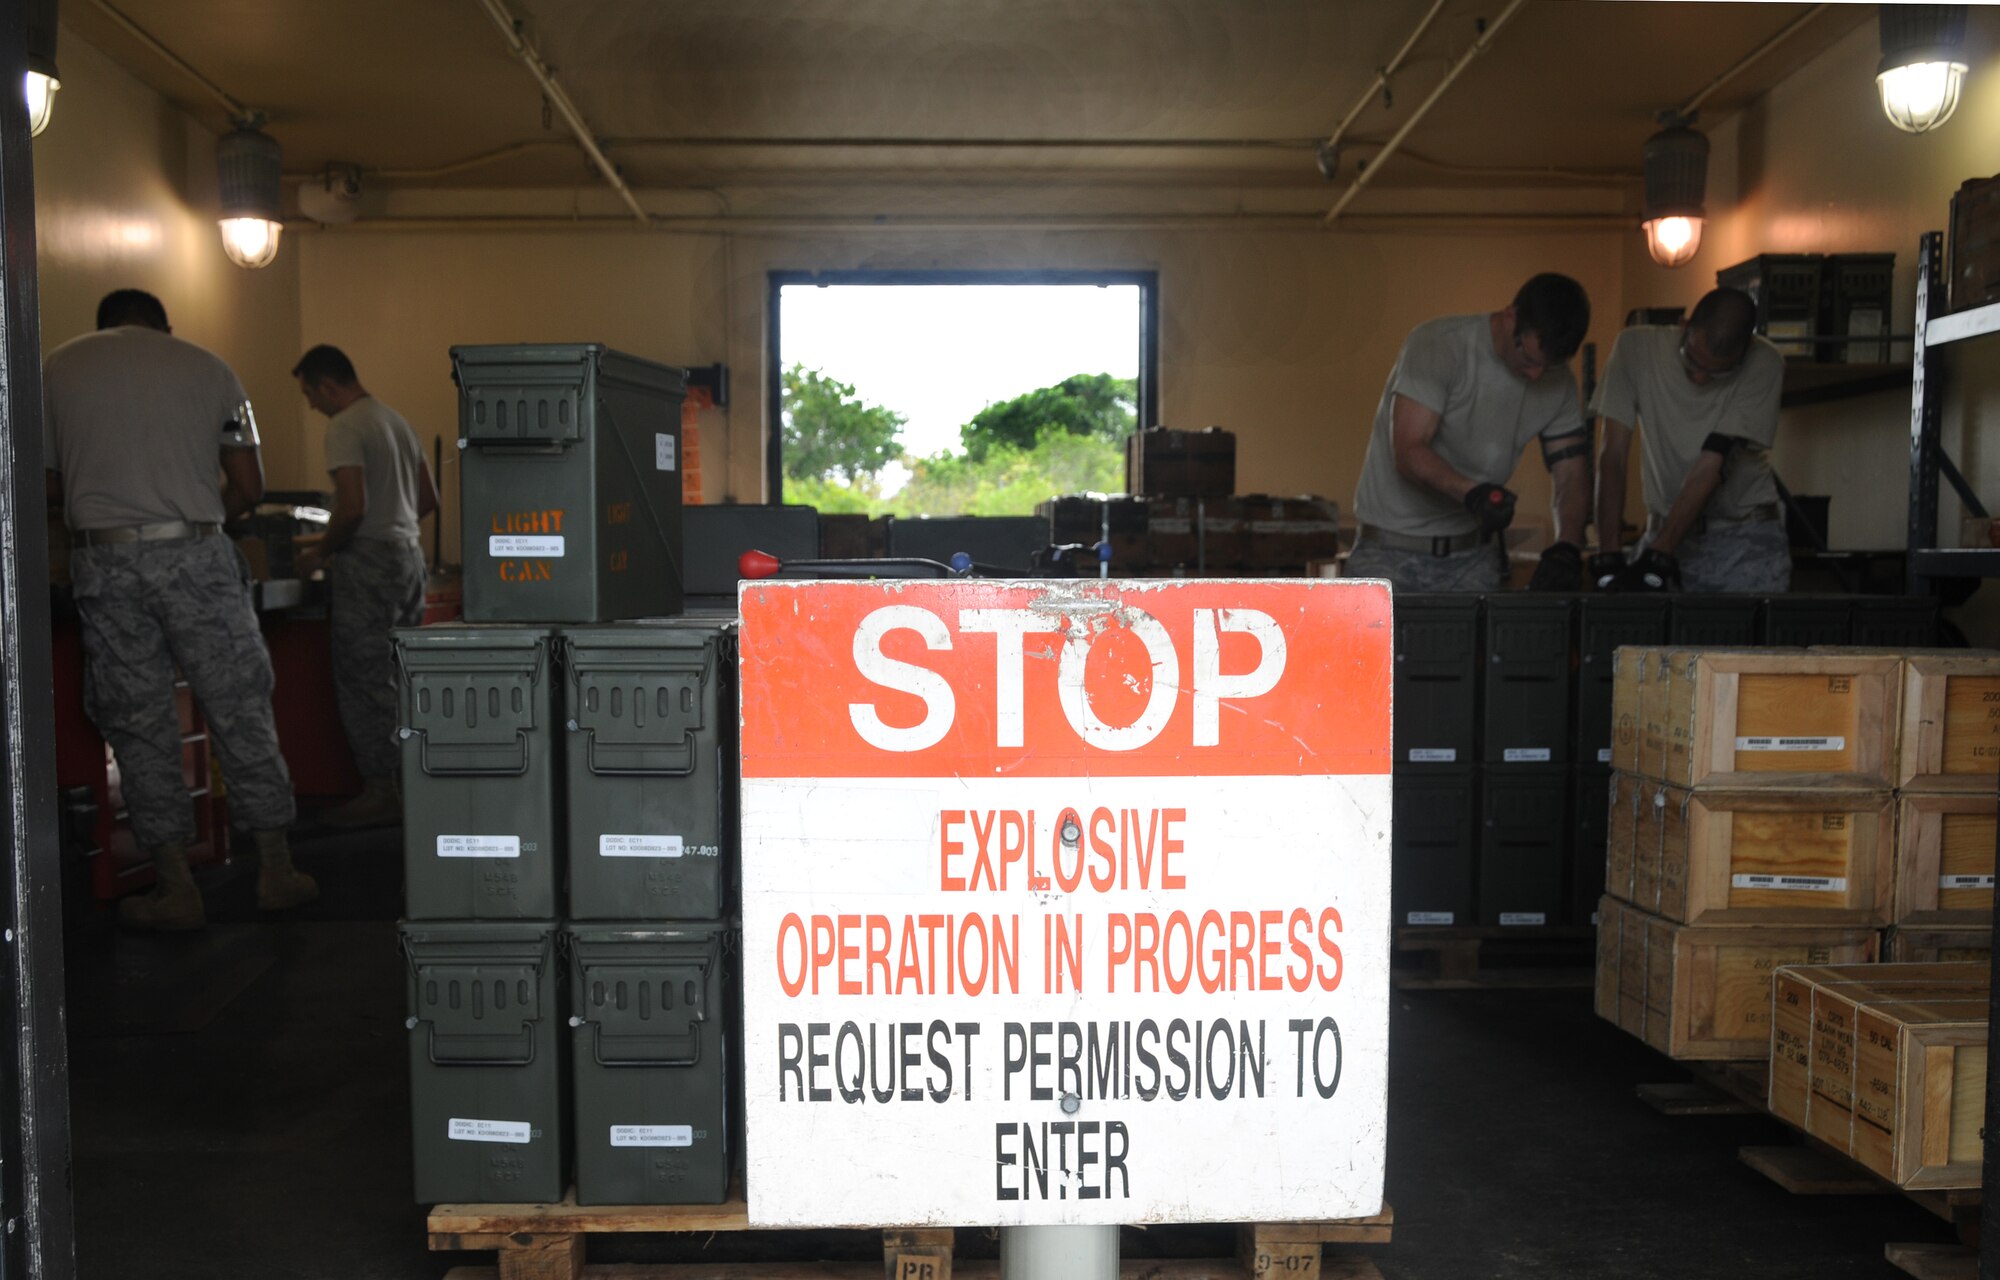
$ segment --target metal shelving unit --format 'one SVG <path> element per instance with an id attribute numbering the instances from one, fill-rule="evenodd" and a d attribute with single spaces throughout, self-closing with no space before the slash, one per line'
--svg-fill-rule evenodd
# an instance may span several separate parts
<path id="1" fill-rule="evenodd" d="M 1948 483 L 1971 515 L 1984 518 L 1990 515 L 1939 441 L 1943 406 L 1943 361 L 1934 358 L 1933 349 L 2000 333 L 2000 302 L 1949 314 L 1933 314 L 1943 299 L 1943 233 L 1932 231 L 1921 236 L 1913 348 L 1909 520 L 1907 533 L 1908 583 L 1912 594 L 1937 592 L 1939 580 L 2000 577 L 2000 549 L 1938 547 L 1938 505 L 1940 477 Z"/>

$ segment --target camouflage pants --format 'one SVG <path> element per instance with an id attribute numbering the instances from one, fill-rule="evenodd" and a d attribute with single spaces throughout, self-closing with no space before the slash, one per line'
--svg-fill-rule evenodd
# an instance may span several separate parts
<path id="1" fill-rule="evenodd" d="M 1416 592 L 1492 592 L 1505 589 L 1506 571 L 1498 541 L 1444 556 L 1435 556 L 1425 552 L 1392 548 L 1370 543 L 1364 531 L 1345 563 L 1343 577 L 1387 579 L 1396 590 Z"/>
<path id="2" fill-rule="evenodd" d="M 344 546 L 331 562 L 331 627 L 333 675 L 339 714 L 359 772 L 365 778 L 391 778 L 397 774 L 400 758 L 396 735 L 399 705 L 391 632 L 394 627 L 418 625 L 422 620 L 426 575 L 423 555 L 418 545 L 356 538 Z"/>
<path id="3" fill-rule="evenodd" d="M 1791 588 L 1791 559 L 1788 535 L 1783 523 L 1775 520 L 1714 528 L 1683 539 L 1677 553 L 1683 590 L 1689 593 L 1748 593 L 1783 594 Z"/>
<path id="4" fill-rule="evenodd" d="M 201 709 L 229 791 L 232 821 L 254 830 L 286 827 L 296 815 L 289 774 L 280 751 L 271 706 L 272 668 L 250 600 L 243 561 L 228 539 L 210 537 L 192 540 L 78 547 L 71 554 L 71 573 L 85 656 L 85 702 L 90 717 L 114 751 L 134 835 L 142 847 L 192 841 L 196 835 L 182 764 L 182 735 L 173 686 L 177 664 Z"/>

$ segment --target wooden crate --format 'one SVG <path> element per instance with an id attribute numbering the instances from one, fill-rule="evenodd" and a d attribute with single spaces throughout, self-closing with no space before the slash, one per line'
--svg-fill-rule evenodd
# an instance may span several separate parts
<path id="1" fill-rule="evenodd" d="M 1642 772 L 1641 751 L 1645 728 L 1643 688 L 1649 673 L 1657 674 L 1662 650 L 1651 646 L 1621 646 L 1613 653 L 1613 723 L 1611 764 L 1614 769 L 1629 774 Z"/>
<path id="2" fill-rule="evenodd" d="M 1818 1136 L 1822 1128 L 1844 1134 L 1852 1106 L 1852 1050 L 1857 1004 L 1873 999 L 1959 999 L 1966 995 L 1969 965 L 1928 963 L 1908 964 L 1881 963 L 1849 966 L 1812 965 L 1783 967 L 1773 976 L 1773 1005 L 1768 1107 L 1772 1114 Z"/>
<path id="3" fill-rule="evenodd" d="M 1989 794 L 1939 794 L 1905 792 L 1900 801 L 1897 831 L 1895 921 L 1919 925 L 1991 925 L 1997 839 L 2000 835 L 2000 796 Z"/>
<path id="4" fill-rule="evenodd" d="M 1595 1013 L 1601 1018 L 1614 1024 L 1619 1024 L 1619 950 L 1622 939 L 1622 923 L 1626 908 L 1614 896 L 1606 895 L 1600 902 L 1597 914 L 1597 940 L 1593 992 Z"/>
<path id="5" fill-rule="evenodd" d="M 1897 785 L 1907 790 L 1984 793 L 2000 792 L 2000 653 L 1986 652 L 1910 655 L 1904 661 L 1901 728 Z"/>
<path id="6" fill-rule="evenodd" d="M 1660 827 L 1656 872 L 1647 872 L 1643 846 L 1637 856 L 1635 883 L 1657 882 L 1656 913 L 1680 923 L 1822 923 L 1881 926 L 1890 923 L 1893 900 L 1894 809 L 1888 792 L 1817 791 L 1786 793 L 1763 791 L 1718 792 L 1662 787 L 1655 790 L 1653 809 Z"/>
<path id="7" fill-rule="evenodd" d="M 1612 904 L 1618 920 L 1618 945 L 1611 958 L 1616 970 L 1610 977 L 1610 985 L 1617 993 L 1615 1022 L 1621 1029 L 1642 1040 L 1646 1038 L 1646 914 L 1624 904 Z M 1600 902 L 1600 928 L 1604 928 L 1605 904 Z"/>
<path id="8" fill-rule="evenodd" d="M 1900 963 L 1950 961 L 1974 961 L 1990 964 L 1993 936 L 1991 924 L 1943 926 L 1911 925 L 1899 924 L 1885 935 L 1883 959 Z"/>
<path id="9" fill-rule="evenodd" d="M 1833 787 L 1886 790 L 1894 785 L 1896 716 L 1901 692 L 1901 659 L 1893 655 L 1764 650 L 1669 650 L 1663 660 L 1664 724 L 1660 732 L 1662 761 L 1649 775 L 1680 787 L 1769 788 Z"/>
<path id="10" fill-rule="evenodd" d="M 1770 1109 L 1883 1178 L 1909 1188 L 1953 1188 L 1980 1185 L 1988 1007 L 1988 966 L 1975 963 L 1806 967 L 1782 970 L 1775 976 Z"/>
<path id="11" fill-rule="evenodd" d="M 1607 824 L 1606 891 L 1614 897 L 1630 901 L 1634 899 L 1633 877 L 1639 824 L 1639 803 L 1647 784 L 1633 774 L 1613 773 L 1609 786 L 1609 812 Z"/>
<path id="12" fill-rule="evenodd" d="M 1638 691 L 1640 723 L 1638 769 L 1641 775 L 1656 779 L 1663 777 L 1667 756 L 1669 676 L 1672 656 L 1676 651 L 1662 648 L 1651 652 L 1650 658 L 1640 663 Z"/>
<path id="13" fill-rule="evenodd" d="M 1599 974 L 1600 1002 L 1611 989 L 1617 992 L 1615 1023 L 1673 1058 L 1684 1060 L 1766 1060 L 1770 1053 L 1773 973 L 1783 965 L 1865 963 L 1876 957 L 1880 935 L 1873 929 L 1809 924 L 1694 926 L 1668 921 L 1607 897 L 1600 905 L 1601 929 L 1617 913 L 1618 946 L 1600 945 L 1600 966 L 1616 961 L 1617 975 Z"/>
<path id="14" fill-rule="evenodd" d="M 1664 785 L 1653 781 L 1642 781 L 1638 789 L 1633 856 L 1634 866 L 1632 902 L 1650 912 L 1657 912 L 1660 898 L 1660 854 L 1666 798 Z"/>

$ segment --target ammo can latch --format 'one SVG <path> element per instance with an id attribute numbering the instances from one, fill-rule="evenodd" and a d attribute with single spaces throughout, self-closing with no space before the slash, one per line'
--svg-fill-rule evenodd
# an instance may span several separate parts
<path id="1" fill-rule="evenodd" d="M 533 1062 L 537 1051 L 536 1033 L 543 1012 L 540 1006 L 540 969 L 550 959 L 545 949 L 520 958 L 454 956 L 426 959 L 423 946 L 405 945 L 413 983 L 412 1030 L 420 1025 L 428 1028 L 428 1058 L 435 1065 L 523 1066 Z"/>
<path id="2" fill-rule="evenodd" d="M 703 943 L 672 944 L 671 956 L 609 958 L 586 945 L 577 945 L 573 959 L 581 975 L 583 1003 L 571 1024 L 580 1032 L 589 1031 L 596 1063 L 609 1067 L 693 1067 L 701 1061 L 703 1048 L 702 1024 L 708 1020 L 707 995 L 709 976 L 719 962 L 720 938 Z"/>
<path id="3" fill-rule="evenodd" d="M 572 650 L 569 665 L 575 728 L 586 735 L 586 759 L 591 772 L 604 775 L 631 774 L 678 776 L 690 775 L 697 766 L 696 736 L 705 726 L 703 687 L 713 676 L 712 647 L 670 655 L 650 654 L 645 662 L 603 663 L 604 654 Z"/>

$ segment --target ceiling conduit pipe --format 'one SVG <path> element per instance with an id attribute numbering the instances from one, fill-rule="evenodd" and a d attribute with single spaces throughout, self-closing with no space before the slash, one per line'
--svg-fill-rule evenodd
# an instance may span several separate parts
<path id="1" fill-rule="evenodd" d="M 1677 114 L 1692 120 L 1697 109 L 1715 92 L 1741 72 L 1795 34 L 1802 28 L 1829 8 L 1829 4 L 1821 3 L 1812 6 L 1768 39 L 1757 46 L 1712 80 L 1700 91 L 1679 107 Z"/>
<path id="2" fill-rule="evenodd" d="M 1331 227 L 1354 197 L 1358 195 L 1454 82 L 1524 4 L 1527 0 L 1513 0 L 1489 23 L 1470 47 L 1454 62 L 1441 80 L 1359 174 L 1323 218 L 1323 227 Z"/>
<path id="3" fill-rule="evenodd" d="M 1447 0 L 1435 0 L 1429 9 L 1394 56 L 1378 70 L 1374 79 L 1322 144 L 1328 151 L 1336 151 L 1345 135 L 1363 110 L 1374 100 L 1376 94 L 1386 88 L 1390 80 L 1442 10 Z"/>
<path id="4" fill-rule="evenodd" d="M 193 81 L 225 108 L 232 122 L 251 113 L 251 109 L 201 73 L 146 29 L 106 0 L 94 0 L 95 6 L 147 48 Z"/>
<path id="5" fill-rule="evenodd" d="M 733 232 L 835 233 L 976 233 L 1022 231 L 1048 232 L 1231 229 L 1247 228 L 1318 233 L 1322 215 L 1314 211 L 1283 213 L 1036 215 L 659 215 L 649 218 L 648 231 L 724 236 Z M 627 217 L 603 215 L 491 214 L 395 214 L 331 226 L 301 220 L 290 224 L 306 232 L 333 234 L 438 230 L 637 231 Z M 1448 228 L 1458 235 L 1487 226 L 1510 232 L 1526 227 L 1562 231 L 1594 231 L 1609 227 L 1630 228 L 1630 215 L 1576 211 L 1529 211 L 1513 212 L 1433 211 L 1368 212 L 1348 215 L 1353 221 L 1415 229 Z"/>
<path id="6" fill-rule="evenodd" d="M 572 131 L 580 145 L 608 183 L 618 194 L 640 224 L 649 224 L 651 220 L 615 167 L 605 155 L 578 109 L 534 48 L 522 35 L 519 23 L 499 0 L 478 0 L 499 28 L 513 51 L 539 83 L 550 104 Z"/>

